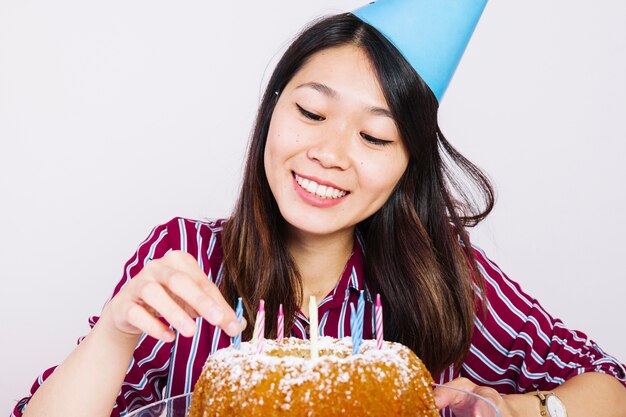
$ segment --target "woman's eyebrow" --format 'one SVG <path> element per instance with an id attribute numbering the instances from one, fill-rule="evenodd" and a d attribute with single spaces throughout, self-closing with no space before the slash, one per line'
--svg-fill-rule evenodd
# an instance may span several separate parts
<path id="1" fill-rule="evenodd" d="M 316 82 L 308 82 L 300 85 L 295 89 L 307 87 L 311 88 L 331 98 L 337 98 L 339 94 L 338 95 L 337 91 L 326 85 Z M 384 116 L 393 119 L 393 116 L 390 111 L 384 108 L 373 106 L 368 106 L 365 110 L 375 115 Z"/>
<path id="2" fill-rule="evenodd" d="M 375 115 L 383 116 L 388 117 L 392 119 L 394 119 L 394 118 L 390 111 L 384 108 L 382 108 L 374 106 L 369 106 L 371 107 L 367 107 L 367 111 Z"/>
<path id="3" fill-rule="evenodd" d="M 305 87 L 309 87 L 323 94 L 332 98 L 337 98 L 338 94 L 335 90 L 323 84 L 315 82 L 307 82 L 296 87 L 296 89 L 299 89 Z"/>

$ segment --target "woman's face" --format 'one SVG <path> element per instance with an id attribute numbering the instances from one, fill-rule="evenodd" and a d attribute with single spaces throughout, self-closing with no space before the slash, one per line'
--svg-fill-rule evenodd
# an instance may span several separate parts
<path id="1" fill-rule="evenodd" d="M 374 69 L 365 53 L 355 46 L 349 45 L 323 50 L 313 55 L 288 83 L 279 98 L 271 119 L 264 156 L 265 168 L 270 187 L 282 215 L 291 226 L 301 232 L 322 235 L 351 231 L 355 225 L 377 211 L 387 200 L 407 166 L 409 157 L 388 107 Z"/>

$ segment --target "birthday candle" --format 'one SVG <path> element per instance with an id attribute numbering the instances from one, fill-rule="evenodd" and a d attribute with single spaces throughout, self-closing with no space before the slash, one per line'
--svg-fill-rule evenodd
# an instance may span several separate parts
<path id="1" fill-rule="evenodd" d="M 357 323 L 358 325 L 357 330 L 359 347 L 363 338 L 363 334 L 364 312 L 364 294 L 362 289 L 359 295 L 357 307 Z"/>
<path id="2" fill-rule="evenodd" d="M 316 300 L 315 296 L 312 295 L 310 298 L 309 309 L 310 335 L 311 358 L 318 358 L 318 332 L 319 334 L 318 325 L 318 312 Z"/>
<path id="3" fill-rule="evenodd" d="M 236 308 L 236 316 L 238 321 L 241 326 L 242 324 L 242 317 L 243 313 L 242 302 L 242 298 L 240 297 L 239 296 Z M 241 348 L 241 332 L 234 336 L 234 337 L 233 341 L 235 349 L 240 350 Z"/>
<path id="4" fill-rule="evenodd" d="M 257 338 L 259 322 L 259 311 L 257 311 L 254 327 L 251 341 L 249 342 L 254 346 L 258 345 L 257 344 Z"/>
<path id="5" fill-rule="evenodd" d="M 278 321 L 277 338 L 278 344 L 282 344 L 283 342 L 284 330 L 284 319 L 283 308 L 282 304 L 279 305 L 278 316 Z"/>
<path id="6" fill-rule="evenodd" d="M 357 329 L 358 324 L 357 323 L 358 319 L 355 310 L 354 304 L 350 302 L 350 308 L 351 312 L 350 319 L 350 325 L 352 344 L 352 355 L 357 354 L 360 346 Z"/>
<path id="7" fill-rule="evenodd" d="M 376 337 L 377 349 L 381 350 L 383 347 L 383 326 L 382 305 L 380 295 L 381 294 L 377 294 L 376 298 L 375 313 L 376 321 Z"/>
<path id="8" fill-rule="evenodd" d="M 264 301 L 265 300 L 261 299 L 259 305 L 259 309 L 257 315 L 257 323 L 255 323 L 255 329 L 256 343 L 257 353 L 263 353 L 264 341 L 264 328 L 265 314 Z"/>

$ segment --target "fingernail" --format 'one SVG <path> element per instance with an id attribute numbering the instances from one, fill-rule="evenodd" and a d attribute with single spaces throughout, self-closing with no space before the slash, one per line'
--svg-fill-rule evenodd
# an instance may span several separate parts
<path id="1" fill-rule="evenodd" d="M 223 310 L 221 308 L 217 307 L 213 307 L 209 309 L 208 310 L 206 314 L 205 317 L 211 324 L 216 324 L 223 318 L 224 314 Z"/>
<path id="2" fill-rule="evenodd" d="M 228 335 L 230 336 L 234 336 L 240 333 L 242 329 L 241 328 L 240 324 L 235 320 L 236 321 L 231 321 L 227 326 L 225 330 Z"/>
<path id="3" fill-rule="evenodd" d="M 175 334 L 170 330 L 168 328 L 163 334 L 163 335 L 162 339 L 166 342 L 173 342 L 175 338 Z"/>

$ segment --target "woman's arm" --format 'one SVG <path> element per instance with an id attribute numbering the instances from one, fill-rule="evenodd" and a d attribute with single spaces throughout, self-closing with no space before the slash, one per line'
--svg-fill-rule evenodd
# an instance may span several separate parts
<path id="1" fill-rule="evenodd" d="M 615 417 L 626 417 L 626 388 L 615 378 L 609 375 L 593 372 L 589 372 L 573 377 L 552 391 L 559 397 L 567 409 L 568 417 L 585 417 L 592 416 Z M 445 385 L 476 393 L 495 403 L 505 417 L 541 417 L 539 400 L 534 393 L 513 394 L 501 396 L 495 389 L 477 385 L 465 378 L 458 378 Z M 457 416 L 474 416 L 475 410 L 469 409 L 464 405 L 471 404 L 466 394 L 458 391 L 435 389 L 435 398 L 439 408 L 450 406 Z"/>
<path id="2" fill-rule="evenodd" d="M 41 416 L 110 416 L 112 410 L 136 344 L 140 336 L 133 334 L 126 334 L 115 330 L 108 321 L 109 315 L 103 311 L 101 318 L 91 331 L 62 364 L 58 366 L 31 398 L 24 412 L 24 417 Z"/>
<path id="3" fill-rule="evenodd" d="M 89 334 L 70 355 L 37 390 L 26 407 L 24 416 L 110 416 L 136 345 L 142 333 L 167 342 L 173 341 L 175 332 L 160 319 L 162 318 L 185 337 L 192 337 L 196 330 L 195 317 L 201 316 L 210 323 L 223 329 L 232 337 L 241 330 L 233 310 L 222 297 L 218 289 L 206 276 L 193 256 L 182 251 L 170 251 L 163 258 L 149 262 L 134 278 L 128 281 L 106 306 L 99 320 Z"/>
<path id="4" fill-rule="evenodd" d="M 624 413 L 626 397 L 626 368 L 617 360 L 604 352 L 582 332 L 566 328 L 560 320 L 552 318 L 534 298 L 526 294 L 517 283 L 511 280 L 479 249 L 474 246 L 474 253 L 480 273 L 484 279 L 484 287 L 487 303 L 484 315 L 481 307 L 477 308 L 472 344 L 457 375 L 467 378 L 456 378 L 448 384 L 490 398 L 500 405 L 505 416 L 527 415 L 540 417 L 539 399 L 535 396 L 537 388 L 543 392 L 554 392 L 566 405 L 570 416 L 593 415 L 605 415 L 603 407 L 617 405 L 612 411 Z M 458 407 L 467 401 L 460 393 L 458 397 L 438 390 L 440 404 L 454 404 Z M 599 410 L 592 413 L 588 410 Z"/>
<path id="5" fill-rule="evenodd" d="M 576 375 L 552 391 L 559 397 L 566 407 L 569 417 L 599 416 L 608 417 L 626 416 L 626 388 L 615 378 L 607 374 L 592 372 Z M 530 400 L 535 399 L 534 410 L 537 410 L 539 401 L 533 394 L 523 395 L 505 396 L 504 400 L 513 407 L 514 416 L 533 415 L 523 413 L 533 411 L 533 404 Z M 531 396 L 535 398 L 524 398 L 525 405 L 517 404 L 515 397 L 527 397 Z"/>

